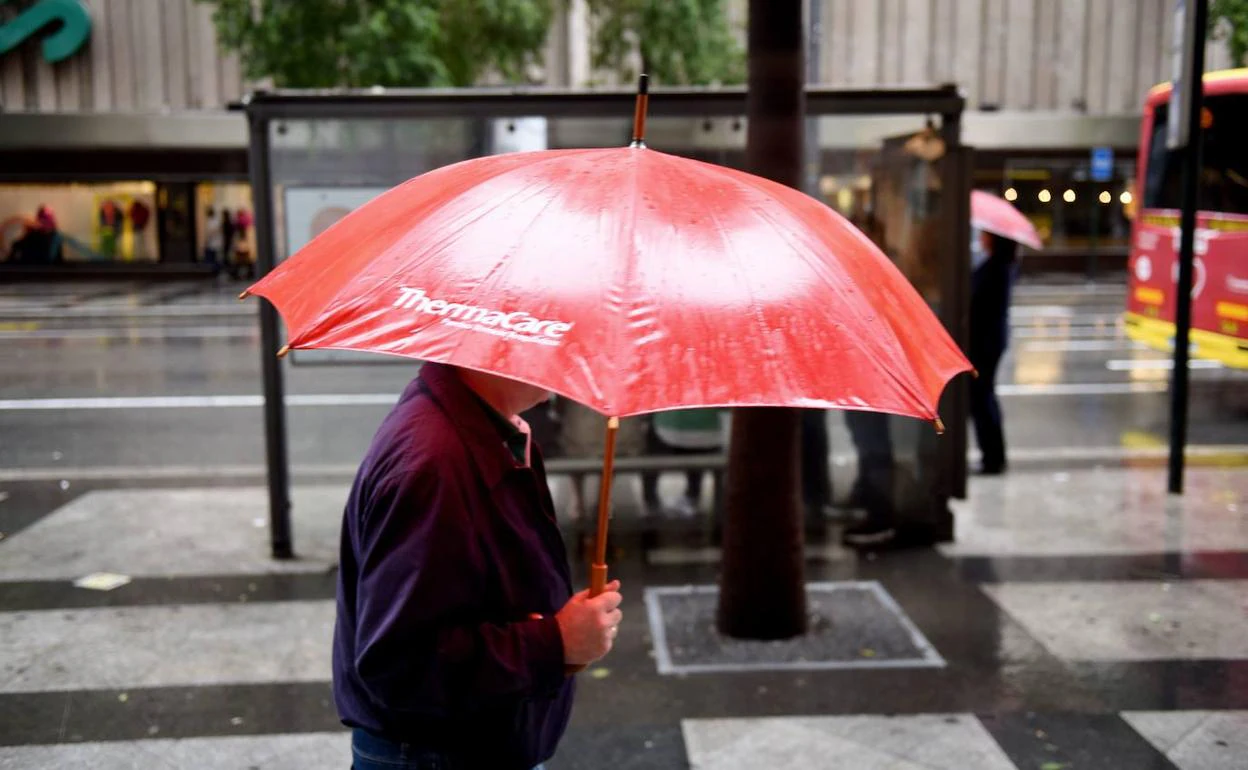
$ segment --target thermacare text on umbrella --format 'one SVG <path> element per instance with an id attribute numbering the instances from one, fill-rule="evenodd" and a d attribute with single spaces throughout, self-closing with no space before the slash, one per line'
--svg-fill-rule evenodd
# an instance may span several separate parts
<path id="1" fill-rule="evenodd" d="M 392 307 L 440 317 L 441 323 L 459 328 L 483 332 L 516 340 L 554 346 L 560 345 L 565 334 L 573 328 L 573 323 L 540 319 L 524 311 L 505 312 L 495 309 L 431 298 L 424 289 L 409 287 L 399 287 L 399 295 Z"/>

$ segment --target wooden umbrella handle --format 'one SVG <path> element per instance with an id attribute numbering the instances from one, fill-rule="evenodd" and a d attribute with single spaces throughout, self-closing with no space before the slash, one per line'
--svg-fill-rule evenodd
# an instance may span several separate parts
<path id="1" fill-rule="evenodd" d="M 610 502 L 616 441 L 619 425 L 618 418 L 612 417 L 608 419 L 605 443 L 603 469 L 600 489 L 597 528 L 594 554 L 589 576 L 589 597 L 596 597 L 604 592 L 607 580 L 608 570 L 605 562 L 609 522 Z M 584 670 L 587 666 L 570 664 L 564 667 L 569 676 Z"/>

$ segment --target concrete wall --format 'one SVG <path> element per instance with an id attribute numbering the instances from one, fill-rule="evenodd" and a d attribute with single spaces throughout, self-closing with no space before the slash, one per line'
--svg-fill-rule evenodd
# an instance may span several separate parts
<path id="1" fill-rule="evenodd" d="M 859 87 L 956 82 L 962 87 L 972 108 L 987 106 L 1018 110 L 1078 110 L 1097 115 L 1138 112 L 1148 88 L 1168 78 L 1169 60 L 1166 53 L 1172 29 L 1173 0 L 811 0 L 822 4 L 821 80 L 827 84 Z M 1216 70 L 1232 66 L 1224 43 L 1210 40 L 1206 67 Z"/>
<path id="2" fill-rule="evenodd" d="M 1173 0 L 809 0 L 821 3 L 820 80 L 826 84 L 857 87 L 958 82 L 964 89 L 972 108 L 989 105 L 1011 110 L 1084 111 L 1092 115 L 1136 113 L 1148 88 L 1167 78 L 1167 48 L 1172 21 Z M 62 64 L 47 64 L 32 41 L 0 58 L 0 101 L 6 111 L 142 113 L 220 108 L 246 91 L 237 59 L 218 52 L 209 7 L 189 0 L 85 0 L 93 15 L 93 37 L 83 50 Z M 547 57 L 547 79 L 551 85 L 580 86 L 589 80 L 588 22 L 582 0 L 573 0 L 569 17 L 559 19 L 553 27 Z M 1210 41 L 1208 67 L 1231 66 L 1224 44 Z M 733 0 L 732 18 L 744 23 L 745 0 Z"/>
<path id="3" fill-rule="evenodd" d="M 31 40 L 0 58 L 0 102 L 7 111 L 74 112 L 80 111 L 142 113 L 219 108 L 243 95 L 244 86 L 237 57 L 220 55 L 211 19 L 212 7 L 186 0 L 84 0 L 92 15 L 92 36 L 84 48 L 74 56 L 56 65 L 44 62 L 37 43 Z"/>

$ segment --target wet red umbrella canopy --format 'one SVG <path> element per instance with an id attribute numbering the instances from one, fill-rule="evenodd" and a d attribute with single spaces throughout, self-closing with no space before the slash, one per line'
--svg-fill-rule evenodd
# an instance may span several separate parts
<path id="1" fill-rule="evenodd" d="M 288 326 L 290 349 L 321 348 L 379 352 L 476 369 L 541 386 L 614 418 L 681 407 L 776 406 L 872 410 L 937 421 L 936 404 L 948 380 L 971 366 L 918 294 L 873 243 L 832 209 L 796 190 L 747 173 L 649 150 L 642 142 L 646 94 L 642 88 L 632 147 L 543 151 L 477 158 L 430 172 L 386 192 L 342 219 L 248 290 L 274 303 Z M 605 539 L 609 484 L 603 484 L 594 589 L 605 581 Z M 609 478 L 614 430 L 609 430 L 605 478 Z"/>

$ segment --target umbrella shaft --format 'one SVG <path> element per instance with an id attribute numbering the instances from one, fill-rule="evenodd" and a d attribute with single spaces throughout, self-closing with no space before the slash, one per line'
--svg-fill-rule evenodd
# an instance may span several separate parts
<path id="1" fill-rule="evenodd" d="M 608 420 L 605 440 L 603 470 L 600 487 L 599 505 L 594 557 L 590 573 L 590 596 L 597 596 L 604 590 L 607 576 L 606 557 L 611 491 L 612 487 L 614 458 L 619 422 L 618 418 L 613 417 Z"/>
<path id="2" fill-rule="evenodd" d="M 632 143 L 632 147 L 644 147 L 646 118 L 648 109 L 648 75 L 644 73 L 638 77 L 638 91 L 636 99 Z"/>

